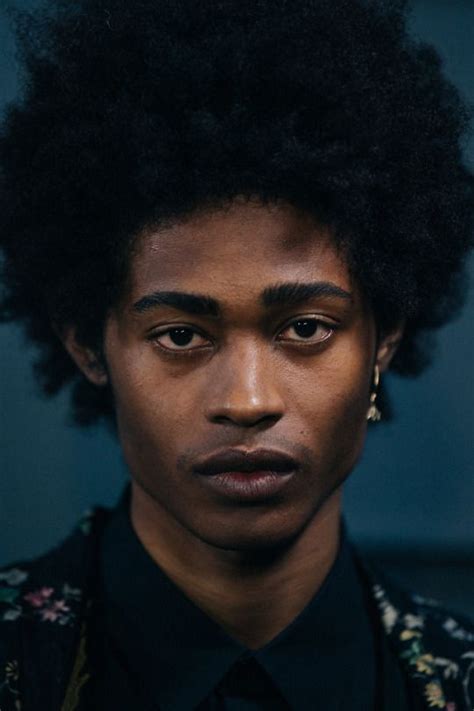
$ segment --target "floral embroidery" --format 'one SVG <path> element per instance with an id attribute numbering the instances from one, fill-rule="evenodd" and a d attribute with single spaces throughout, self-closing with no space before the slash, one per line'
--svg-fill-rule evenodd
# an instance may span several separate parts
<path id="1" fill-rule="evenodd" d="M 2 683 L 0 683 L 0 689 L 1 699 L 4 699 L 4 692 L 7 692 L 14 703 L 14 707 L 16 711 L 21 711 L 21 705 L 18 686 L 19 682 L 19 665 L 17 660 L 11 660 L 6 663 L 4 667 L 4 679 Z"/>
<path id="2" fill-rule="evenodd" d="M 382 618 L 383 624 L 388 634 L 390 634 L 398 620 L 399 616 L 399 612 L 389 601 L 383 588 L 379 585 L 375 585 L 373 589 L 375 597 L 379 604 L 380 609 L 382 613 Z"/>
<path id="3" fill-rule="evenodd" d="M 11 586 L 15 586 L 20 584 L 24 582 L 28 577 L 28 573 L 24 571 L 17 568 L 14 568 L 0 573 L 0 581 L 4 581 Z"/>
<path id="4" fill-rule="evenodd" d="M 406 629 L 401 632 L 400 637 L 401 641 L 406 641 L 415 637 L 420 637 L 422 636 L 420 632 L 408 629 Z"/>
<path id="5" fill-rule="evenodd" d="M 56 600 L 50 606 L 45 609 L 41 610 L 41 617 L 43 621 L 49 621 L 54 622 L 58 619 L 64 625 L 67 621 L 67 615 L 63 614 L 70 612 L 70 607 L 67 606 L 64 600 Z"/>
<path id="6" fill-rule="evenodd" d="M 54 588 L 44 587 L 36 591 L 24 595 L 24 599 L 28 601 L 33 607 L 42 607 L 48 600 L 54 591 Z"/>
<path id="7" fill-rule="evenodd" d="M 428 674 L 434 674 L 435 672 L 434 657 L 430 654 L 425 654 L 418 657 L 415 662 L 415 665 L 418 672 Z"/>
<path id="8" fill-rule="evenodd" d="M 94 511 L 91 509 L 87 509 L 83 514 L 81 519 L 79 523 L 79 527 L 82 532 L 86 536 L 90 534 L 92 530 L 92 526 Z"/>
<path id="9" fill-rule="evenodd" d="M 15 601 L 19 595 L 20 591 L 13 588 L 0 588 L 0 602 L 11 603 Z"/>
<path id="10" fill-rule="evenodd" d="M 465 700 L 468 708 L 474 707 L 474 703 L 473 705 L 469 694 L 469 689 L 470 679 L 471 675 L 474 671 L 474 651 L 470 651 L 462 655 L 461 659 L 473 660 L 473 661 L 469 663 L 466 673 L 462 681 Z"/>
<path id="11" fill-rule="evenodd" d="M 461 711 L 474 709 L 470 694 L 474 680 L 474 650 L 466 650 L 466 643 L 474 640 L 474 634 L 469 624 L 447 615 L 438 602 L 416 595 L 399 598 L 395 586 L 393 602 L 382 585 L 378 582 L 373 585 L 373 596 L 379 608 L 381 621 L 387 635 L 393 641 L 396 652 L 406 665 L 406 671 L 417 683 L 419 696 L 423 696 L 427 707 L 447 711 Z M 47 626 L 67 626 L 79 623 L 78 604 L 81 600 L 81 590 L 66 583 L 57 584 L 47 580 L 41 585 L 35 586 L 29 580 L 29 572 L 16 567 L 0 572 L 0 621 L 10 622 L 22 617 L 37 620 Z M 16 711 L 22 711 L 19 690 L 19 663 L 16 659 L 4 660 L 0 662 L 0 710 L 6 705 Z M 83 627 L 74 665 L 62 711 L 71 711 L 76 708 L 83 686 L 87 686 L 89 675 L 86 656 Z M 79 530 L 85 535 L 92 534 L 94 514 L 89 510 L 81 520 Z M 453 659 L 436 655 L 450 639 Z M 378 578 L 372 574 L 371 578 L 374 582 Z M 21 585 L 28 580 L 28 587 Z"/>
<path id="12" fill-rule="evenodd" d="M 78 708 L 80 695 L 82 687 L 86 684 L 90 677 L 90 673 L 87 670 L 86 639 L 86 625 L 82 624 L 80 640 L 73 668 L 68 684 L 64 701 L 60 711 L 74 711 Z"/>
<path id="13" fill-rule="evenodd" d="M 458 622 L 451 617 L 448 617 L 443 624 L 443 628 L 453 639 L 457 639 L 463 641 L 474 641 L 474 634 L 462 628 Z"/>
<path id="14" fill-rule="evenodd" d="M 424 625 L 424 618 L 421 616 L 408 613 L 403 616 L 403 620 L 405 627 L 410 630 L 417 629 L 423 629 Z"/>
<path id="15" fill-rule="evenodd" d="M 440 608 L 440 602 L 431 598 L 426 597 L 416 594 L 412 594 L 411 599 L 416 605 L 425 607 Z"/>
<path id="16" fill-rule="evenodd" d="M 430 707 L 444 709 L 446 708 L 446 701 L 443 692 L 442 688 L 438 682 L 431 682 L 425 686 L 425 694 L 428 701 L 428 704 Z"/>
<path id="17" fill-rule="evenodd" d="M 405 651 L 401 653 L 400 657 L 407 659 L 408 663 L 416 668 L 416 671 L 421 674 L 434 675 L 435 671 L 434 659 L 433 655 L 424 652 L 421 640 L 418 638 L 412 640 L 410 646 Z M 400 635 L 400 639 L 404 640 L 404 634 L 403 631 Z"/>
<path id="18" fill-rule="evenodd" d="M 22 616 L 39 618 L 42 622 L 49 622 L 61 625 L 68 625 L 72 623 L 76 616 L 72 608 L 73 603 L 79 602 L 81 595 L 81 591 L 65 583 L 59 594 L 54 592 L 56 588 L 45 586 L 29 592 L 20 597 L 20 589 L 13 587 L 6 587 L 0 588 L 0 599 L 6 606 L 2 616 L 3 621 L 14 621 Z"/>
<path id="19" fill-rule="evenodd" d="M 76 601 L 80 598 L 80 591 L 72 588 L 66 584 L 61 591 L 62 597 L 53 597 L 55 590 L 50 587 L 44 587 L 24 595 L 24 599 L 28 602 L 42 621 L 55 622 L 61 625 L 65 625 L 71 622 L 75 616 L 71 611 L 71 607 L 67 604 L 67 600 Z"/>
<path id="20" fill-rule="evenodd" d="M 447 679 L 450 678 L 458 678 L 460 670 L 459 665 L 452 661 L 444 658 L 436 657 L 434 661 L 437 667 L 443 668 L 443 677 Z"/>
<path id="21" fill-rule="evenodd" d="M 17 587 L 28 579 L 28 573 L 18 568 L 13 568 L 0 572 L 0 581 L 6 583 L 5 585 L 0 585 L 0 608 L 2 604 L 6 605 L 6 609 L 3 613 L 0 618 L 5 621 L 15 621 L 21 614 L 21 606 L 15 603 L 21 594 L 21 590 Z"/>
<path id="22" fill-rule="evenodd" d="M 473 659 L 467 669 L 462 670 L 460 664 L 450 659 L 434 655 L 425 648 L 425 631 L 427 615 L 442 615 L 443 611 L 438 602 L 415 595 L 410 598 L 417 604 L 416 612 L 407 612 L 402 616 L 388 598 L 387 594 L 380 584 L 376 584 L 372 589 L 381 613 L 381 617 L 386 633 L 390 636 L 396 634 L 399 657 L 406 661 L 413 677 L 421 681 L 423 692 L 430 708 L 438 708 L 447 711 L 457 711 L 458 706 L 452 699 L 447 701 L 441 679 L 459 680 L 462 686 L 466 709 L 474 709 L 469 692 L 470 675 L 474 672 L 474 651 L 463 654 L 461 660 Z M 451 638 L 462 641 L 469 641 L 474 635 L 461 627 L 459 623 L 450 616 L 442 622 L 440 619 L 440 626 Z M 428 606 L 428 610 L 422 608 Z"/>

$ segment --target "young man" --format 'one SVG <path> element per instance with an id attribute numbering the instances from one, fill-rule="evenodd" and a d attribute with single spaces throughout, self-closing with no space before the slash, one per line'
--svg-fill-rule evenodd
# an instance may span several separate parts
<path id="1" fill-rule="evenodd" d="M 368 424 L 387 414 L 380 379 L 389 367 L 405 375 L 419 372 L 426 363 L 422 336 L 453 316 L 463 262 L 472 242 L 473 180 L 461 161 L 459 143 L 467 118 L 456 91 L 441 77 L 437 55 L 406 37 L 402 9 L 393 3 L 348 0 L 219 2 L 82 0 L 56 3 L 51 11 L 19 22 L 26 76 L 24 98 L 6 116 L 1 145 L 0 233 L 5 257 L 3 317 L 22 322 L 42 353 L 37 369 L 49 394 L 72 382 L 74 412 L 79 425 L 105 418 L 116 431 L 132 480 L 115 511 L 95 510 L 59 548 L 37 560 L 10 566 L 1 573 L 0 696 L 2 710 L 139 709 L 447 709 L 472 709 L 474 634 L 472 626 L 433 603 L 401 591 L 368 566 L 349 543 L 341 516 L 342 487 L 361 454 Z"/>

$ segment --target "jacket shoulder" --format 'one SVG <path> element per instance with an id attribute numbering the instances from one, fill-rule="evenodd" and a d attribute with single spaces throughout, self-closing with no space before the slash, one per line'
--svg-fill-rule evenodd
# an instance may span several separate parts
<path id="1" fill-rule="evenodd" d="M 371 569 L 372 592 L 379 610 L 382 625 L 405 671 L 421 691 L 429 707 L 457 711 L 474 711 L 474 622 L 465 615 L 458 613 L 436 600 L 405 589 L 385 575 Z"/>
<path id="2" fill-rule="evenodd" d="M 98 546 L 97 542 L 100 531 L 109 513 L 107 509 L 97 508 L 85 513 L 65 540 L 51 550 L 37 558 L 15 562 L 0 569 L 0 706 L 1 710 L 16 709 L 19 703 L 22 672 L 29 663 L 29 657 L 45 655 L 51 663 L 52 658 L 63 645 L 65 640 L 76 636 L 86 602 L 88 581 Z"/>
<path id="3" fill-rule="evenodd" d="M 384 574 L 374 574 L 372 581 L 374 597 L 382 614 L 382 619 L 386 632 L 391 634 L 395 627 L 410 631 L 422 630 L 424 638 L 440 651 L 447 650 L 460 654 L 474 645 L 474 621 L 467 616 L 454 610 L 437 600 L 407 589 Z M 411 634 L 407 633 L 403 636 L 409 639 Z"/>

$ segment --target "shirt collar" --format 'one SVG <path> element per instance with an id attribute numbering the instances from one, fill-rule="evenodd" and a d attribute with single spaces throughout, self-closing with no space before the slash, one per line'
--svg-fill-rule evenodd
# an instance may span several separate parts
<path id="1" fill-rule="evenodd" d="M 324 699 L 326 708 L 338 708 L 343 686 L 348 700 L 361 699 L 360 709 L 369 709 L 375 686 L 374 643 L 366 594 L 360 580 L 342 521 L 340 546 L 336 559 L 322 586 L 298 616 L 268 644 L 256 651 L 250 650 L 233 638 L 186 596 L 150 557 L 136 535 L 130 522 L 128 497 L 124 496 L 106 528 L 101 547 L 101 574 L 108 628 L 148 698 L 165 711 L 178 708 L 194 708 L 208 696 L 233 664 L 241 657 L 254 657 L 270 676 L 274 684 L 292 708 L 313 709 Z"/>

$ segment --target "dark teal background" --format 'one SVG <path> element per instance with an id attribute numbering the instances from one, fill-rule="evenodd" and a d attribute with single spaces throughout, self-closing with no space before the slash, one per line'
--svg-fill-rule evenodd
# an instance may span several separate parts
<path id="1" fill-rule="evenodd" d="M 474 612 L 474 480 L 473 473 L 474 405 L 473 373 L 474 333 L 472 318 L 474 299 L 472 291 L 462 317 L 444 330 L 439 337 L 438 356 L 433 367 L 418 380 L 403 380 L 389 375 L 387 382 L 397 416 L 393 424 L 377 427 L 369 434 L 365 455 L 346 486 L 345 509 L 349 530 L 357 541 L 377 558 L 382 558 L 411 583 Z M 67 392 L 50 402 L 41 398 L 31 375 L 32 350 L 15 327 L 5 326 L 0 327 L 0 519 L 1 523 L 0 564 L 19 557 L 36 555 L 63 537 L 80 513 L 89 505 L 114 502 L 127 477 L 117 445 L 104 430 L 80 431 L 67 425 Z M 445 72 L 456 82 L 470 102 L 474 104 L 474 1 L 420 0 L 415 3 L 412 24 L 416 33 L 436 44 L 445 60 Z M 0 103 L 13 98 L 17 88 L 17 71 L 12 40 L 4 12 L 0 16 Z M 473 139 L 466 146 L 466 160 L 473 164 Z"/>

